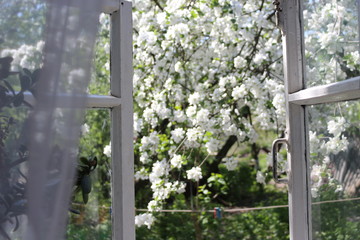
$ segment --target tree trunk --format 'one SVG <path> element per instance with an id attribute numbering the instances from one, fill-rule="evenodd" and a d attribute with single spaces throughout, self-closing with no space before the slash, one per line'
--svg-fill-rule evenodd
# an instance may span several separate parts
<path id="1" fill-rule="evenodd" d="M 202 229 L 200 223 L 200 217 L 199 213 L 192 213 L 192 218 L 195 231 L 195 239 L 198 240 L 203 240 Z"/>

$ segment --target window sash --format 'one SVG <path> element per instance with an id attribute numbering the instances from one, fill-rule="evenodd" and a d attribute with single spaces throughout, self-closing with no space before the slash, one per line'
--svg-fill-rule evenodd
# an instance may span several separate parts
<path id="1" fill-rule="evenodd" d="M 109 14 L 111 19 L 110 42 L 110 78 L 111 92 L 110 96 L 104 95 L 86 95 L 86 108 L 107 108 L 111 110 L 111 146 L 112 150 L 111 163 L 112 174 L 111 178 L 112 186 L 111 190 L 112 194 L 112 205 L 111 209 L 112 227 L 112 239 L 117 240 L 135 240 L 135 200 L 134 167 L 133 132 L 133 85 L 132 80 L 133 76 L 132 55 L 132 2 L 124 0 L 104 0 L 103 12 Z M 64 95 L 62 104 L 66 104 L 70 106 L 74 106 L 74 102 L 70 103 L 66 100 L 66 95 Z M 31 96 L 25 96 L 30 100 Z"/>
<path id="2" fill-rule="evenodd" d="M 302 0 L 281 0 L 282 9 L 281 24 L 283 35 L 284 68 L 286 105 L 287 111 L 286 135 L 289 144 L 288 148 L 289 170 L 288 174 L 289 182 L 289 202 L 290 240 L 312 240 L 311 205 L 310 184 L 308 166 L 309 147 L 307 111 L 305 106 L 309 105 L 360 99 L 360 77 L 357 77 L 339 82 L 325 85 L 308 88 L 305 87 L 305 80 L 304 76 L 305 70 L 305 65 L 303 31 Z"/>
<path id="3" fill-rule="evenodd" d="M 111 137 L 112 159 L 112 239 L 117 240 L 135 240 L 135 197 L 134 174 L 133 126 L 133 86 L 132 79 L 133 75 L 132 56 L 132 2 L 121 0 L 119 2 L 119 10 L 111 14 L 110 58 L 111 86 L 111 95 L 117 98 L 121 98 L 121 105 L 115 106 L 111 109 Z"/>
<path id="4" fill-rule="evenodd" d="M 289 102 L 300 105 L 310 105 L 317 104 L 334 102 L 351 100 L 360 98 L 360 76 L 354 78 L 330 84 L 308 88 L 291 94 L 289 94 Z"/>
<path id="5" fill-rule="evenodd" d="M 286 116 L 286 137 L 288 141 L 288 157 L 289 167 L 288 178 L 289 206 L 290 240 L 311 240 L 311 220 L 310 196 L 308 186 L 309 181 L 306 145 L 306 114 L 305 107 L 293 103 L 289 101 L 289 96 L 293 93 L 303 90 L 305 88 L 304 75 L 304 58 L 303 37 L 302 9 L 300 0 L 291 0 L 289 1 L 282 1 L 280 6 L 282 9 L 280 23 L 281 28 L 282 26 L 283 40 L 284 72 L 285 84 L 286 108 L 287 113 Z"/>

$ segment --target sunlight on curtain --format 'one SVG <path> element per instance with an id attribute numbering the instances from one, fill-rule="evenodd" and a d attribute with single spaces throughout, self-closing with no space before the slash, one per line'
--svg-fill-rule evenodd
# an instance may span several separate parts
<path id="1" fill-rule="evenodd" d="M 89 81 L 93 49 L 102 1 L 92 0 L 55 0 L 41 1 L 37 0 L 11 1 L 0 0 L 0 35 L 0 140 L 0 239 L 64 239 L 70 198 L 73 190 L 77 153 L 77 147 L 86 96 L 85 92 Z M 33 104 L 28 104 L 27 95 L 32 95 L 35 100 Z"/>

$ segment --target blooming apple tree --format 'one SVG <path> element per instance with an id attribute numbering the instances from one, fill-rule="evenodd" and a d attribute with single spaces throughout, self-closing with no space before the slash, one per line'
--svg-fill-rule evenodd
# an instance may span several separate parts
<path id="1" fill-rule="evenodd" d="M 206 182 L 215 177 L 220 165 L 230 171 L 238 169 L 238 151 L 231 150 L 235 146 L 245 145 L 251 148 L 251 154 L 255 161 L 260 148 L 257 140 L 263 131 L 271 131 L 281 135 L 285 127 L 285 105 L 282 66 L 281 34 L 275 25 L 275 15 L 272 1 L 218 0 L 135 0 L 133 10 L 134 26 L 134 133 L 136 170 L 135 179 L 137 183 L 148 183 L 152 192 L 152 197 L 148 204 L 148 213 L 137 215 L 136 224 L 150 227 L 154 221 L 152 212 L 160 209 L 171 196 L 197 191 L 206 192 Z M 353 0 L 338 1 L 332 0 L 324 1 L 315 0 L 304 2 L 306 76 L 308 87 L 360 76 L 360 61 L 356 11 Z M 325 183 L 332 182 L 338 191 L 342 191 L 341 185 L 335 181 L 330 167 L 333 156 L 345 151 L 349 143 L 347 131 L 358 118 L 359 106 L 345 103 L 334 110 L 328 106 L 311 108 L 309 133 L 311 160 L 312 193 L 315 198 L 318 194 L 318 188 Z M 41 41 L 32 45 L 3 48 L 0 57 L 13 56 L 13 66 L 32 69 L 37 68 L 43 46 Z M 97 56 L 96 77 L 106 79 L 110 72 L 108 59 L 109 47 L 109 19 L 103 14 L 100 19 L 101 27 Z M 104 93 L 107 82 L 90 85 L 89 92 L 100 89 Z M 263 184 L 267 183 L 263 173 L 257 165 L 256 181 Z M 104 154 L 109 157 L 111 153 L 109 145 L 105 147 Z M 353 111 L 343 112 L 344 107 Z"/>
<path id="2" fill-rule="evenodd" d="M 134 3 L 134 101 L 135 105 L 134 124 L 136 167 L 136 181 L 146 180 L 150 181 L 153 198 L 148 205 L 149 212 L 156 211 L 171 195 L 184 193 L 191 181 L 200 185 L 211 176 L 207 173 L 216 169 L 219 164 L 224 164 L 229 171 L 234 170 L 238 163 L 235 153 L 231 156 L 229 149 L 235 144 L 256 144 L 259 129 L 282 132 L 284 128 L 285 118 L 283 85 L 281 75 L 282 70 L 280 34 L 274 23 L 274 9 L 271 1 L 244 1 L 224 0 L 202 1 L 159 1 L 141 0 Z M 136 221 L 138 225 L 153 222 L 139 219 L 149 219 L 149 215 L 139 215 Z M 265 182 L 262 173 L 258 172 L 258 181 Z"/>

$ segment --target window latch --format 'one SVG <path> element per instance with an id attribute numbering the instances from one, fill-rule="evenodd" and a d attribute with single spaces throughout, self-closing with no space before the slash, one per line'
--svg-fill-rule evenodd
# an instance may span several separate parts
<path id="1" fill-rule="evenodd" d="M 274 141 L 272 145 L 272 154 L 273 172 L 273 178 L 276 183 L 288 183 L 288 179 L 284 178 L 285 179 L 279 179 L 278 176 L 278 161 L 277 157 L 279 146 L 279 144 L 286 144 L 288 147 L 288 140 L 285 138 L 279 138 L 275 140 Z"/>
<path id="2" fill-rule="evenodd" d="M 282 30 L 283 32 L 283 25 L 282 12 L 283 10 L 280 5 L 281 5 L 281 4 L 280 0 L 274 0 L 273 3 L 273 4 L 275 7 L 275 16 L 276 26 Z"/>

